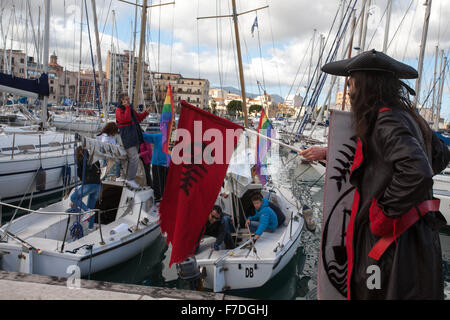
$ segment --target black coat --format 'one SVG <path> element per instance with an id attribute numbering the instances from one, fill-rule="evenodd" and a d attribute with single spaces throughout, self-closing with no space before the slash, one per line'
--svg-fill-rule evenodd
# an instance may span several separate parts
<path id="1" fill-rule="evenodd" d="M 139 148 L 139 147 L 143 142 L 142 129 L 139 123 L 149 114 L 145 113 L 138 113 L 130 106 L 119 105 L 116 110 L 116 121 L 119 128 L 119 131 L 124 148 L 127 149 L 135 146 Z"/>
<path id="2" fill-rule="evenodd" d="M 91 165 L 87 164 L 87 160 L 86 162 L 86 166 L 85 173 L 84 184 L 100 184 L 101 182 L 100 175 L 101 177 L 101 172 L 100 165 L 99 161 L 97 161 Z M 83 182 L 83 159 L 81 158 L 77 163 L 77 174 L 80 180 L 80 182 Z"/>
<path id="3" fill-rule="evenodd" d="M 369 210 L 373 199 L 376 199 L 385 216 L 392 219 L 397 218 L 421 202 L 432 199 L 433 176 L 443 170 L 449 162 L 450 154 L 447 146 L 432 132 L 431 151 L 427 152 L 422 134 L 418 125 L 409 113 L 398 108 L 392 108 L 379 114 L 375 125 L 367 145 L 362 145 L 363 162 L 354 168 L 350 180 L 359 193 L 359 201 L 353 226 L 353 237 L 348 246 L 352 252 L 348 258 L 354 260 L 349 283 L 350 299 L 443 299 L 443 284 L 442 255 L 438 231 L 445 223 L 445 219 L 440 212 L 429 212 L 397 238 L 396 243 L 392 243 L 378 261 L 371 258 L 368 254 L 380 237 L 373 233 L 370 225 Z M 369 288 L 367 282 L 375 273 L 370 266 L 379 266 L 380 288 Z"/>

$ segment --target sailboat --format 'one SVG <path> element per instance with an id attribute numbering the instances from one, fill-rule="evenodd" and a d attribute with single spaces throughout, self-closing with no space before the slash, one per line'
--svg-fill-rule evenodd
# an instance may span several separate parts
<path id="1" fill-rule="evenodd" d="M 109 181 L 102 183 L 102 189 L 95 212 L 96 222 L 94 230 L 88 230 L 88 222 L 82 218 L 90 212 L 76 212 L 71 209 L 71 202 L 69 197 L 48 206 L 27 214 L 4 225 L 0 229 L 1 236 L 0 249 L 1 254 L 0 265 L 1 270 L 65 277 L 70 276 L 75 269 L 80 276 L 85 276 L 111 267 L 132 258 L 151 244 L 160 234 L 158 210 L 154 201 L 153 190 L 148 187 L 142 187 L 138 189 L 130 189 L 119 182 Z M 95 139 L 81 137 L 81 143 L 90 153 L 100 157 L 120 159 L 124 159 L 126 154 L 122 147 L 101 142 Z"/>
<path id="2" fill-rule="evenodd" d="M 74 136 L 69 134 L 61 133 L 48 129 L 47 116 L 47 96 L 49 91 L 48 80 L 48 59 L 44 61 L 43 72 L 39 79 L 33 80 L 21 78 L 6 74 L 0 73 L 0 92 L 36 99 L 40 96 L 44 96 L 42 107 L 42 114 L 40 119 L 33 117 L 23 105 L 13 105 L 31 122 L 31 126 L 17 127 L 5 125 L 0 128 L 0 198 L 3 203 L 15 203 L 27 200 L 35 200 L 47 196 L 53 196 L 66 190 L 74 185 L 74 169 L 73 152 Z M 48 56 L 48 30 L 46 28 L 44 46 L 44 56 Z M 6 49 L 3 54 L 6 58 Z"/>
<path id="3" fill-rule="evenodd" d="M 291 190 L 280 186 L 270 185 L 263 186 L 245 177 L 229 174 L 227 178 L 232 186 L 231 196 L 219 195 L 216 204 L 228 209 L 224 212 L 232 212 L 238 220 L 243 218 L 251 212 L 252 204 L 250 198 L 253 193 L 260 192 L 270 203 L 275 204 L 286 218 L 284 223 L 276 228 L 274 232 L 270 233 L 266 232 L 256 242 L 252 239 L 247 228 L 240 228 L 239 222 L 236 225 L 238 230 L 236 234 L 238 241 L 235 249 L 229 250 L 224 249 L 216 251 L 211 248 L 216 238 L 207 237 L 202 240 L 199 246 L 199 250 L 195 257 L 203 279 L 203 286 L 217 292 L 232 290 L 255 288 L 262 286 L 282 270 L 294 255 L 300 243 L 300 237 L 304 223 L 302 212 L 303 208 L 299 200 L 293 196 Z"/>
<path id="4" fill-rule="evenodd" d="M 203 286 L 216 292 L 232 290 L 256 288 L 262 286 L 282 270 L 295 254 L 300 242 L 300 236 L 304 226 L 303 205 L 292 193 L 289 189 L 272 182 L 264 185 L 252 178 L 249 161 L 243 160 L 243 168 L 239 169 L 230 166 L 224 182 L 226 192 L 220 192 L 216 200 L 216 205 L 220 206 L 225 213 L 231 215 L 235 232 L 235 248 L 229 250 L 222 248 L 217 251 L 211 248 L 216 238 L 204 237 L 199 243 L 197 253 L 183 262 L 177 265 L 178 272 L 181 279 L 190 279 L 201 278 Z M 279 214 L 286 220 L 276 228 L 274 232 L 266 232 L 255 242 L 253 236 L 245 225 L 246 217 L 254 214 L 251 198 L 254 193 L 259 193 L 279 209 Z M 239 67 L 244 116 L 244 125 L 248 129 L 248 119 L 245 94 L 245 89 L 237 23 L 237 17 L 235 1 L 232 1 L 237 53 Z M 233 156 L 237 158 L 247 156 L 250 149 L 237 147 Z M 246 129 L 247 134 L 258 134 L 262 139 L 266 136 Z M 243 133 L 241 144 L 248 138 Z"/>

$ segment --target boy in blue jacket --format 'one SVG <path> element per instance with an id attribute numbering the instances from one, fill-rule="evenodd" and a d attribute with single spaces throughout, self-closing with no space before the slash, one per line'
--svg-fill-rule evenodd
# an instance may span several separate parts
<path id="1" fill-rule="evenodd" d="M 149 134 L 143 132 L 142 134 L 145 141 L 153 144 L 153 151 L 151 165 L 152 163 L 152 173 L 153 187 L 156 201 L 160 201 L 163 195 L 165 187 L 167 177 L 168 173 L 168 169 L 170 162 L 170 156 L 162 151 L 162 133 Z"/>
<path id="2" fill-rule="evenodd" d="M 278 225 L 278 221 L 277 217 L 275 213 L 269 206 L 269 201 L 263 198 L 261 194 L 254 194 L 251 199 L 256 211 L 255 215 L 249 217 L 246 223 L 246 227 L 249 227 L 251 233 L 255 233 L 255 240 L 259 239 L 264 231 L 273 232 Z"/>

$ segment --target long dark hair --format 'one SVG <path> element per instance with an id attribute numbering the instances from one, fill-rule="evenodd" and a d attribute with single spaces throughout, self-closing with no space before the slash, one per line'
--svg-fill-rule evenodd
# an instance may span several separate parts
<path id="1" fill-rule="evenodd" d="M 353 80 L 354 87 L 350 95 L 350 99 L 354 120 L 354 124 L 357 135 L 364 143 L 368 143 L 368 139 L 372 132 L 377 118 L 379 109 L 383 107 L 396 108 L 400 108 L 406 110 L 415 120 L 419 126 L 423 136 L 426 146 L 428 146 L 431 138 L 430 131 L 424 119 L 418 115 L 415 108 L 409 98 L 408 92 L 397 77 L 393 73 L 372 71 L 370 72 L 353 72 L 351 76 Z"/>

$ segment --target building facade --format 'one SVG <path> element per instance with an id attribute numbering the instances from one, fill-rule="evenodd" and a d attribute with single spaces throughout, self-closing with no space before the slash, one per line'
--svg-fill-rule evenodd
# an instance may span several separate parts
<path id="1" fill-rule="evenodd" d="M 146 106 L 153 106 L 153 112 L 160 111 L 164 103 L 167 90 L 169 83 L 172 87 L 173 97 L 176 106 L 179 101 L 184 100 L 200 108 L 204 108 L 208 106 L 209 94 L 209 82 L 207 79 L 187 78 L 178 73 L 150 72 L 149 65 L 144 62 L 143 69 L 143 102 L 141 97 L 141 103 L 145 102 Z M 125 50 L 123 54 L 119 54 L 108 52 L 106 64 L 106 76 L 111 82 L 111 101 L 117 101 L 117 95 L 122 92 L 126 92 L 132 97 L 136 83 L 135 75 L 130 82 L 130 65 L 133 64 L 134 75 L 137 70 L 137 58 L 132 59 L 132 52 Z M 158 110 L 155 109 L 157 104 Z"/>
<path id="2" fill-rule="evenodd" d="M 174 103 L 176 107 L 179 101 L 184 100 L 200 108 L 208 108 L 210 86 L 208 79 L 186 78 L 177 73 L 150 72 L 148 63 L 144 63 L 143 70 L 143 97 L 140 102 L 154 107 L 154 112 L 160 111 L 163 105 L 169 83 L 172 87 Z M 61 104 L 67 97 L 81 106 L 94 107 L 96 102 L 96 94 L 93 69 L 88 69 L 77 72 L 69 71 L 59 64 L 57 55 L 53 53 L 50 57 L 48 67 L 50 96 L 49 94 L 48 104 Z M 106 70 L 103 74 L 103 89 L 100 85 L 99 71 L 94 74 L 99 88 L 98 96 L 101 103 L 103 95 L 105 103 L 117 103 L 119 94 L 123 92 L 128 93 L 132 98 L 136 82 L 135 75 L 137 68 L 137 58 L 134 59 L 132 71 L 133 75 L 130 77 L 130 67 L 132 59 L 132 52 L 125 50 L 123 54 L 119 54 L 108 52 L 106 63 Z M 33 57 L 28 56 L 20 50 L 0 50 L 0 72 L 24 78 L 28 75 L 27 79 L 38 79 L 43 71 L 43 65 L 35 61 Z M 156 111 L 155 102 L 158 107 Z"/>

